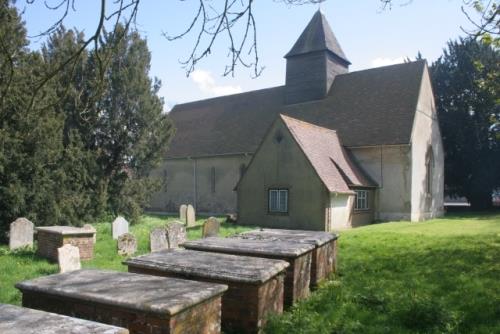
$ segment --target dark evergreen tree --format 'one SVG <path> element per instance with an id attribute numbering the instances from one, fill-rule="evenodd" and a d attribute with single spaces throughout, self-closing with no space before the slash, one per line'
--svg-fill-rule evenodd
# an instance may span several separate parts
<path id="1" fill-rule="evenodd" d="M 462 39 L 455 42 L 449 42 L 444 54 L 432 66 L 432 78 L 445 151 L 445 176 L 446 192 L 450 195 L 466 196 L 474 209 L 485 209 L 492 206 L 492 191 L 500 185 L 500 138 L 495 130 L 500 118 L 500 101 L 498 75 L 500 68 L 500 61 L 499 52 L 490 46 L 470 39 Z"/>
<path id="2" fill-rule="evenodd" d="M 104 80 L 95 80 L 95 82 L 104 84 L 103 94 L 95 105 L 96 110 L 93 114 L 97 115 L 92 141 L 96 146 L 100 169 L 101 186 L 107 188 L 109 209 L 116 214 L 125 214 L 133 220 L 137 218 L 141 208 L 147 204 L 149 196 L 158 185 L 149 178 L 149 174 L 165 155 L 169 139 L 174 131 L 168 117 L 163 111 L 163 102 L 157 94 L 161 84 L 157 79 L 152 80 L 149 76 L 151 56 L 146 43 L 136 31 L 129 32 L 121 25 L 112 33 L 108 33 L 102 47 L 108 49 L 111 53 L 110 63 L 106 70 Z"/>

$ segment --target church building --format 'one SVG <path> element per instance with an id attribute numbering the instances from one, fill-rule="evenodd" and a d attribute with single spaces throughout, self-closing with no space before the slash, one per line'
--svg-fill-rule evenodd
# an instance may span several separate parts
<path id="1" fill-rule="evenodd" d="M 328 231 L 370 223 L 376 220 L 407 220 L 418 221 L 442 215 L 444 180 L 443 169 L 444 155 L 428 67 L 423 60 L 353 72 L 349 72 L 350 63 L 339 44 L 323 14 L 318 10 L 286 56 L 286 85 L 176 105 L 169 113 L 177 130 L 164 163 L 154 174 L 165 181 L 165 187 L 153 196 L 149 210 L 165 212 L 178 212 L 179 205 L 189 203 L 195 206 L 197 213 L 213 214 L 238 213 L 238 223 L 272 227 L 323 230 Z"/>

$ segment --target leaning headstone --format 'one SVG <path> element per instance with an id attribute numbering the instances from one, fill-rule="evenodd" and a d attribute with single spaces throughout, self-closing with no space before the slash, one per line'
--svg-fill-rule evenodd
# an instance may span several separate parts
<path id="1" fill-rule="evenodd" d="M 167 232 L 166 228 L 154 228 L 150 233 L 150 248 L 151 252 L 155 252 L 163 250 L 168 248 Z"/>
<path id="2" fill-rule="evenodd" d="M 202 236 L 203 238 L 210 237 L 214 237 L 218 235 L 220 227 L 220 224 L 216 217 L 209 217 L 204 223 L 202 229 Z"/>
<path id="3" fill-rule="evenodd" d="M 32 247 L 33 245 L 34 224 L 26 218 L 19 218 L 10 224 L 9 241 L 9 247 L 11 250 L 22 247 Z"/>
<path id="4" fill-rule="evenodd" d="M 181 222 L 186 223 L 187 215 L 187 205 L 183 204 L 180 206 L 179 213 L 179 217 Z"/>
<path id="5" fill-rule="evenodd" d="M 117 239 L 121 235 L 129 232 L 129 224 L 126 219 L 120 216 L 119 216 L 113 221 L 112 226 L 112 231 L 113 239 Z"/>
<path id="6" fill-rule="evenodd" d="M 57 249 L 58 253 L 58 261 L 60 273 L 62 273 L 81 269 L 81 265 L 80 258 L 79 248 L 71 245 L 72 244 L 65 244 L 65 245 Z"/>
<path id="7" fill-rule="evenodd" d="M 93 237 L 93 241 L 95 245 L 96 241 L 96 230 L 92 225 L 88 224 L 84 224 L 83 227 L 83 228 L 87 230 L 92 231 L 94 232 Z"/>
<path id="8" fill-rule="evenodd" d="M 186 225 L 187 227 L 191 227 L 195 225 L 196 218 L 195 213 L 194 207 L 190 204 L 187 206 L 186 215 Z"/>
<path id="9" fill-rule="evenodd" d="M 168 248 L 172 249 L 173 248 L 177 248 L 185 242 L 187 238 L 186 237 L 186 229 L 184 225 L 180 222 L 175 221 L 177 222 L 170 223 L 166 228 L 167 232 Z"/>
<path id="10" fill-rule="evenodd" d="M 124 256 L 130 256 L 134 254 L 136 252 L 137 248 L 137 241 L 135 237 L 135 236 L 130 233 L 125 233 L 118 237 L 118 254 Z"/>

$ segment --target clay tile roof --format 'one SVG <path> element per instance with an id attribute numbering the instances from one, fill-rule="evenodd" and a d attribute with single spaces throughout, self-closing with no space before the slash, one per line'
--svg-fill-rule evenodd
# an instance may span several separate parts
<path id="1" fill-rule="evenodd" d="M 246 153 L 254 153 L 267 130 L 280 113 L 323 127 L 336 130 L 346 147 L 409 144 L 420 87 L 425 66 L 425 60 L 408 63 L 388 66 L 337 75 L 334 80 L 328 96 L 321 100 L 290 105 L 285 104 L 284 94 L 285 86 L 277 87 L 176 105 L 169 114 L 177 130 L 167 154 L 168 158 L 194 157 Z"/>
<path id="2" fill-rule="evenodd" d="M 285 56 L 285 58 L 298 55 L 319 51 L 328 50 L 343 60 L 348 64 L 351 64 L 345 55 L 338 42 L 328 22 L 323 14 L 318 10 L 306 27 L 290 51 Z"/>
<path id="3" fill-rule="evenodd" d="M 321 127 L 296 119 L 283 115 L 279 115 L 300 147 L 310 162 L 312 166 L 322 181 L 330 192 L 351 193 L 350 187 L 375 187 L 376 183 L 371 180 L 351 158 L 341 144 L 336 131 Z"/>

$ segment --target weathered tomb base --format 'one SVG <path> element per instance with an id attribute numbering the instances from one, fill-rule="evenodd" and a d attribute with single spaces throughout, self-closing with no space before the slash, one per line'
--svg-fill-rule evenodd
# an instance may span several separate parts
<path id="1" fill-rule="evenodd" d="M 5 334 L 18 334 L 41 333 L 60 333 L 99 334 L 127 334 L 130 332 L 126 329 L 117 327 L 61 315 L 32 309 L 20 307 L 12 305 L 0 304 L 0 333 Z"/>
<path id="2" fill-rule="evenodd" d="M 66 244 L 70 244 L 79 248 L 80 258 L 82 260 L 89 260 L 93 258 L 94 244 L 93 240 L 95 233 L 94 231 L 85 229 L 65 226 L 53 226 L 49 227 L 36 227 L 38 244 L 37 249 L 37 255 L 48 259 L 56 263 L 58 259 L 58 253 L 57 249 Z"/>
<path id="3" fill-rule="evenodd" d="M 238 333 L 260 333 L 266 322 L 267 318 L 270 314 L 280 314 L 283 312 L 284 294 L 284 275 L 280 274 L 260 285 L 244 283 L 228 282 L 223 280 L 195 277 L 151 269 L 142 268 L 130 265 L 127 270 L 132 273 L 145 274 L 166 277 L 172 277 L 188 279 L 193 279 L 210 283 L 225 284 L 229 287 L 222 297 L 222 316 L 221 321 L 223 330 Z"/>
<path id="4" fill-rule="evenodd" d="M 221 303 L 221 295 L 227 290 L 227 286 L 193 281 L 100 270 L 80 270 L 67 273 L 51 275 L 17 283 L 16 287 L 23 293 L 23 306 L 127 328 L 131 334 L 168 334 L 172 333 L 215 334 L 220 333 Z"/>
<path id="5" fill-rule="evenodd" d="M 214 334 L 220 333 L 221 298 L 219 297 L 206 301 L 170 317 L 166 314 L 163 318 L 153 314 L 147 314 L 133 310 L 88 302 L 79 299 L 55 296 L 42 293 L 29 293 L 23 293 L 22 302 L 23 307 L 40 310 L 98 322 L 115 326 L 127 328 L 131 334 L 179 334 L 183 333 Z"/>

